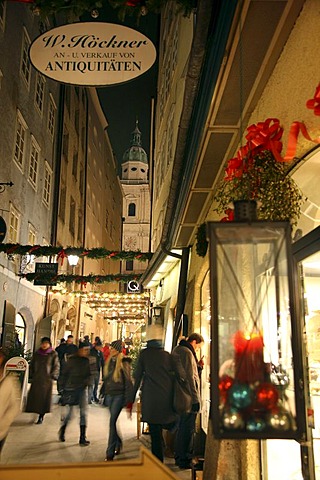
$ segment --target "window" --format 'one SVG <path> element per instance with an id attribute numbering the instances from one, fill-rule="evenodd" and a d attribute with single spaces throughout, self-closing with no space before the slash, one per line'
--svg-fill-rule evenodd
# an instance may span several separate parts
<path id="1" fill-rule="evenodd" d="M 65 221 L 65 217 L 66 199 L 66 185 L 62 184 L 61 186 L 60 195 L 59 212 L 59 216 L 63 222 Z"/>
<path id="2" fill-rule="evenodd" d="M 83 239 L 83 215 L 81 210 L 79 210 L 78 215 L 78 242 L 81 243 Z"/>
<path id="3" fill-rule="evenodd" d="M 56 106 L 54 101 L 51 95 L 50 96 L 48 112 L 48 125 L 47 123 L 48 131 L 53 139 L 55 126 L 56 110 Z"/>
<path id="4" fill-rule="evenodd" d="M 126 270 L 129 271 L 133 271 L 133 260 L 127 260 L 126 263 Z"/>
<path id="5" fill-rule="evenodd" d="M 62 154 L 64 157 L 67 162 L 68 160 L 68 156 L 69 138 L 69 134 L 66 130 L 66 127 L 64 130 L 62 142 Z"/>
<path id="6" fill-rule="evenodd" d="M 69 229 L 72 235 L 74 236 L 75 232 L 75 217 L 76 205 L 74 200 L 72 196 L 70 198 L 70 210 L 69 225 Z"/>
<path id="7" fill-rule="evenodd" d="M 135 203 L 130 203 L 128 207 L 128 216 L 135 216 L 136 214 L 136 207 Z"/>
<path id="8" fill-rule="evenodd" d="M 31 66 L 28 54 L 29 47 L 31 42 L 27 33 L 24 29 L 23 38 L 22 48 L 21 61 L 20 70 L 21 74 L 27 85 L 29 87 L 30 83 L 31 71 Z"/>
<path id="9" fill-rule="evenodd" d="M 25 346 L 26 340 L 26 324 L 23 317 L 20 313 L 17 313 L 15 317 L 15 331 L 17 334 L 18 339 L 21 343 L 23 348 Z"/>
<path id="10" fill-rule="evenodd" d="M 36 142 L 34 138 L 32 138 L 31 144 L 30 155 L 29 168 L 29 172 L 28 179 L 35 190 L 37 186 L 38 170 L 39 166 L 40 148 L 38 144 Z"/>
<path id="11" fill-rule="evenodd" d="M 9 220 L 9 229 L 8 242 L 11 243 L 18 243 L 19 238 L 20 220 L 20 215 L 18 211 L 14 208 L 12 204 L 10 205 Z"/>
<path id="12" fill-rule="evenodd" d="M 16 129 L 15 143 L 14 154 L 14 160 L 21 170 L 22 170 L 24 161 L 25 147 L 26 139 L 26 134 L 27 126 L 20 112 L 18 110 L 17 114 Z"/>
<path id="13" fill-rule="evenodd" d="M 28 228 L 28 245 L 35 245 L 36 243 L 36 231 L 34 227 L 29 223 Z"/>
<path id="14" fill-rule="evenodd" d="M 36 82 L 35 99 L 35 103 L 40 113 L 44 112 L 43 111 L 44 97 L 45 84 L 45 80 L 43 76 L 39 73 L 37 73 Z"/>
<path id="15" fill-rule="evenodd" d="M 52 171 L 47 162 L 45 162 L 44 182 L 43 187 L 43 192 L 42 199 L 44 203 L 47 207 L 49 207 L 50 201 L 51 192 L 52 176 Z"/>

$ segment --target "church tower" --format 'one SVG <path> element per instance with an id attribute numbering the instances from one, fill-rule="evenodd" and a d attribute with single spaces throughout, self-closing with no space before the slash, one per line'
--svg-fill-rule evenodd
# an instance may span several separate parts
<path id="1" fill-rule="evenodd" d="M 123 208 L 123 250 L 139 250 L 143 252 L 149 251 L 150 221 L 150 192 L 148 174 L 148 157 L 142 146 L 141 139 L 141 133 L 138 126 L 138 120 L 136 124 L 134 131 L 132 132 L 131 145 L 125 152 L 123 156 L 121 168 L 121 183 L 124 191 Z M 145 262 L 133 261 L 126 261 L 123 265 L 123 273 L 142 273 L 146 267 Z"/>

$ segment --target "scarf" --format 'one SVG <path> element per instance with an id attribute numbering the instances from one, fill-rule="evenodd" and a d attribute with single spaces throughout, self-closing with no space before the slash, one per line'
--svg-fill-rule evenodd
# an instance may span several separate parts
<path id="1" fill-rule="evenodd" d="M 53 352 L 53 348 L 50 346 L 48 349 L 44 350 L 41 348 L 38 349 L 36 353 L 38 353 L 40 355 L 47 355 Z"/>
<path id="2" fill-rule="evenodd" d="M 182 339 L 179 344 L 179 346 L 185 347 L 189 349 L 192 353 L 195 359 L 197 366 L 198 364 L 198 359 L 196 355 L 195 351 L 192 345 L 187 341 L 183 339 Z"/>

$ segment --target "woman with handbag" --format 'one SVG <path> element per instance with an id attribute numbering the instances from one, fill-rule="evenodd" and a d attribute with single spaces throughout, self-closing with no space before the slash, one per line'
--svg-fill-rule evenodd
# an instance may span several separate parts
<path id="1" fill-rule="evenodd" d="M 51 412 L 51 404 L 53 380 L 57 380 L 59 375 L 59 360 L 57 352 L 54 351 L 49 337 L 43 337 L 41 340 L 40 348 L 35 352 L 31 360 L 29 370 L 29 374 L 31 378 L 31 387 L 27 399 L 26 412 L 32 412 L 40 414 L 36 424 L 42 424 L 45 414 Z"/>
<path id="2" fill-rule="evenodd" d="M 61 404 L 68 407 L 67 413 L 63 420 L 63 423 L 59 431 L 59 439 L 61 442 L 65 442 L 65 432 L 68 424 L 72 416 L 73 410 L 73 406 L 79 405 L 80 413 L 80 437 L 79 442 L 80 446 L 87 446 L 91 443 L 86 437 L 87 420 L 88 398 L 87 388 L 91 381 L 91 373 L 89 359 L 90 347 L 80 341 L 78 352 L 69 357 L 62 373 L 62 377 L 61 381 L 62 389 Z"/>
<path id="3" fill-rule="evenodd" d="M 126 406 L 129 413 L 131 416 L 132 404 L 128 402 L 132 394 L 133 384 L 131 378 L 131 359 L 123 356 L 122 349 L 122 340 L 117 340 L 110 343 L 110 354 L 104 368 L 104 380 L 103 389 L 105 396 L 104 404 L 109 407 L 110 413 L 110 419 L 109 436 L 105 461 L 112 461 L 115 455 L 119 454 L 122 447 L 122 440 L 117 429 L 117 421 L 123 407 Z"/>

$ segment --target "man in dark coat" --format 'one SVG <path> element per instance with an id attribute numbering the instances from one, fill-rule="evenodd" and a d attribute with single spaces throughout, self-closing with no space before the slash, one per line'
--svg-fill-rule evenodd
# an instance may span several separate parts
<path id="1" fill-rule="evenodd" d="M 63 390 L 62 395 L 62 403 L 68 405 L 69 409 L 67 414 L 64 418 L 63 423 L 59 431 L 59 440 L 64 443 L 65 439 L 65 432 L 72 415 L 73 405 L 79 405 L 80 411 L 80 435 L 79 444 L 82 446 L 86 446 L 91 443 L 86 439 L 87 417 L 87 406 L 88 402 L 87 395 L 87 388 L 90 383 L 91 375 L 89 360 L 90 347 L 80 342 L 78 351 L 69 357 L 62 374 L 62 386 Z"/>
<path id="2" fill-rule="evenodd" d="M 104 365 L 104 357 L 102 351 L 102 344 L 101 340 L 97 336 L 94 346 L 90 350 L 90 356 L 89 360 L 91 365 L 91 369 L 93 385 L 91 385 L 89 389 L 88 400 L 89 404 L 93 402 L 95 403 L 99 403 L 98 394 L 98 389 L 99 383 L 103 369 Z"/>
<path id="3" fill-rule="evenodd" d="M 139 356 L 135 373 L 135 381 L 132 401 L 134 401 L 137 392 L 142 382 L 141 391 L 142 421 L 148 423 L 151 439 L 151 446 L 152 452 L 159 460 L 163 462 L 164 456 L 164 447 L 162 433 L 162 429 L 170 430 L 174 428 L 177 420 L 177 416 L 173 409 L 173 360 L 171 354 L 164 350 L 162 337 L 163 331 L 158 326 L 152 325 L 148 327 L 147 336 L 147 348 L 142 350 Z"/>
<path id="4" fill-rule="evenodd" d="M 200 381 L 199 372 L 201 368 L 201 364 L 196 355 L 196 351 L 200 349 L 204 341 L 203 337 L 197 333 L 192 333 L 186 340 L 182 339 L 177 347 L 175 347 L 172 353 L 175 362 L 183 372 L 183 378 L 188 382 L 192 400 L 192 412 L 180 415 L 178 430 L 176 435 L 175 448 L 175 456 L 176 464 L 182 469 L 186 469 L 191 468 L 191 463 L 193 451 L 193 437 L 195 429 L 196 414 L 200 409 Z"/>
<path id="5" fill-rule="evenodd" d="M 37 424 L 41 424 L 46 413 L 51 412 L 52 388 L 53 380 L 57 380 L 59 373 L 59 364 L 58 355 L 52 348 L 50 337 L 42 337 L 40 347 L 33 355 L 30 364 L 29 371 L 29 375 L 31 379 L 31 387 L 27 399 L 26 412 L 32 412 L 40 414 L 37 423 Z"/>
<path id="6" fill-rule="evenodd" d="M 60 365 L 60 374 L 57 383 L 57 389 L 59 394 L 61 394 L 62 387 L 61 386 L 61 381 L 64 368 L 69 357 L 77 352 L 78 348 L 74 343 L 74 338 L 72 334 L 68 335 L 67 340 L 58 347 L 56 349 L 57 352 L 59 357 Z"/>

